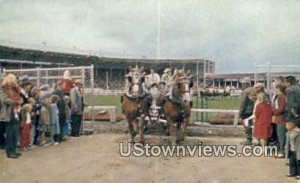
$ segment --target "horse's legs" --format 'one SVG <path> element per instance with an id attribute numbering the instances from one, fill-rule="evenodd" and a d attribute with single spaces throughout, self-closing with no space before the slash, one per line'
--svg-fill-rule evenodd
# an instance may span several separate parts
<path id="1" fill-rule="evenodd" d="M 144 130 L 145 126 L 144 128 L 145 123 L 144 118 L 142 118 L 140 119 L 138 125 L 139 123 L 139 132 L 140 138 L 139 142 L 142 143 L 144 143 L 145 142 L 144 133 L 145 128 Z"/>
<path id="2" fill-rule="evenodd" d="M 166 120 L 168 121 L 168 127 L 170 135 L 170 139 L 171 145 L 176 145 L 176 130 L 174 126 L 174 122 L 170 119 Z"/>
<path id="3" fill-rule="evenodd" d="M 131 142 L 134 143 L 134 139 L 136 135 L 135 129 L 134 128 L 134 124 L 133 124 L 135 121 L 136 120 L 128 119 L 128 125 L 130 134 Z"/>
<path id="4" fill-rule="evenodd" d="M 180 134 L 179 140 L 181 141 L 184 141 L 186 137 L 187 133 L 187 128 L 189 120 L 189 118 L 184 118 L 184 120 L 182 124 L 181 123 Z"/>

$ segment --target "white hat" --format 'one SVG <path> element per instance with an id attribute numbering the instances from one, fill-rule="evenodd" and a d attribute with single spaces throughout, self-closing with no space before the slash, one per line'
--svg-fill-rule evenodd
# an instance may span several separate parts
<path id="1" fill-rule="evenodd" d="M 246 83 L 250 84 L 251 83 L 251 79 L 248 77 L 243 77 L 245 78 L 241 80 L 241 83 L 247 84 Z"/>
<path id="2" fill-rule="evenodd" d="M 164 71 L 164 73 L 170 72 L 172 71 L 168 68 L 167 67 Z"/>

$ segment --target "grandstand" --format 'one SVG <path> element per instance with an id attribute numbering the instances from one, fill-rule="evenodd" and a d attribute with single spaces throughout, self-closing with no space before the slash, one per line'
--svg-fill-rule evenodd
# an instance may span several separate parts
<path id="1" fill-rule="evenodd" d="M 103 57 L 94 55 L 79 53 L 70 53 L 56 52 L 9 47 L 7 46 L 0 46 L 0 67 L 8 69 L 32 68 L 39 67 L 43 68 L 48 67 L 84 66 L 90 65 L 94 65 L 94 69 L 95 87 L 106 89 L 121 89 L 124 85 L 124 76 L 130 66 L 136 66 L 134 65 L 144 66 L 145 71 L 149 73 L 150 68 L 153 68 L 157 73 L 162 74 L 165 68 L 174 68 L 190 70 L 194 73 L 196 86 L 194 89 L 198 89 L 204 86 L 213 87 L 224 88 L 227 86 L 238 88 L 240 88 L 240 81 L 245 77 L 249 77 L 254 85 L 255 81 L 255 73 L 237 73 L 223 74 L 215 73 L 215 62 L 204 59 L 147 59 L 143 58 L 139 59 L 135 58 L 123 58 Z M 282 75 L 282 76 L 295 75 L 299 81 L 300 77 L 300 72 L 273 72 L 271 77 Z M 257 81 L 264 82 L 267 84 L 267 72 L 259 72 L 257 75 Z"/>
<path id="2" fill-rule="evenodd" d="M 13 68 L 21 68 L 44 67 L 78 66 L 90 65 L 94 64 L 95 74 L 95 86 L 102 87 L 106 86 L 106 81 L 109 81 L 110 88 L 117 89 L 123 86 L 124 76 L 130 66 L 138 65 L 143 66 L 148 73 L 151 67 L 158 73 L 162 75 L 164 68 L 174 68 L 190 70 L 194 73 L 196 82 L 200 85 L 206 82 L 206 75 L 210 75 L 215 74 L 215 62 L 203 59 L 155 59 L 117 58 L 101 57 L 93 55 L 88 55 L 69 53 L 65 53 L 26 49 L 4 46 L 0 46 L 0 61 L 1 67 L 6 69 Z"/>

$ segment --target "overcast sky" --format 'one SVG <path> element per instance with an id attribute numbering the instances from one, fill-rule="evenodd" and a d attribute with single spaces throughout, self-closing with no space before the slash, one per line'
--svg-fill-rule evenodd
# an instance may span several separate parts
<path id="1" fill-rule="evenodd" d="M 274 64 L 286 63 L 291 64 L 300 64 L 300 0 L 161 0 L 160 5 L 161 16 L 160 37 L 160 58 L 203 58 L 215 61 L 218 73 L 238 72 L 252 72 L 254 68 L 254 63 L 262 63 L 270 62 Z M 117 57 L 156 58 L 157 54 L 158 6 L 158 0 L 21 0 L 0 0 L 0 44 L 13 46 L 47 50 L 76 52 L 101 56 Z"/>

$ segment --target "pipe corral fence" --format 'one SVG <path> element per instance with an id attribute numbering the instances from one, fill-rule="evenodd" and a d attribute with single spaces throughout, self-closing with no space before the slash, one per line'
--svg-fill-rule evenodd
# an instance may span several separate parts
<path id="1" fill-rule="evenodd" d="M 63 75 L 66 70 L 70 70 L 70 75 L 73 80 L 77 79 L 81 79 L 83 82 L 83 92 L 85 97 L 86 97 L 90 95 L 94 95 L 94 67 L 95 66 L 91 65 L 89 66 L 67 67 L 44 68 L 36 67 L 38 68 L 22 69 L 5 69 L 3 70 L 4 74 L 8 73 L 12 73 L 19 77 L 23 75 L 26 75 L 32 83 L 39 87 L 45 84 L 47 84 L 51 87 L 53 88 L 58 81 L 63 78 Z M 86 131 L 93 130 L 94 128 L 94 120 L 93 118 L 89 126 L 82 127 L 82 131 Z M 94 108 L 93 104 L 89 106 L 89 110 Z M 90 110 L 93 111 L 95 110 Z"/>
<path id="2" fill-rule="evenodd" d="M 288 76 L 295 76 L 297 80 L 300 80 L 300 65 L 272 65 L 271 63 L 267 63 L 265 64 L 255 64 L 254 66 L 255 70 L 254 73 L 254 79 L 255 83 L 259 82 L 264 81 L 264 83 L 269 94 L 270 92 L 271 94 L 272 87 L 272 83 L 276 77 L 281 76 L 285 77 Z"/>

